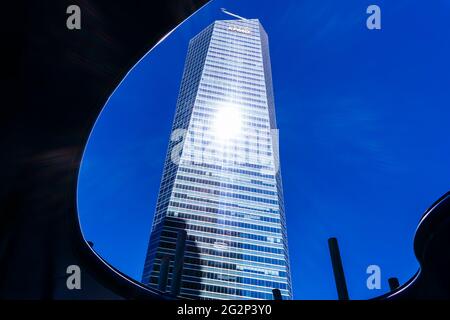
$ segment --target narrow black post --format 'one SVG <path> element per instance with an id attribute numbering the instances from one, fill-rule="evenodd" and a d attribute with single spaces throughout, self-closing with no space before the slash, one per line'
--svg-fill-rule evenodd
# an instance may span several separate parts
<path id="1" fill-rule="evenodd" d="M 168 274 L 170 261 L 170 257 L 166 255 L 162 257 L 160 264 L 159 278 L 158 287 L 160 291 L 165 292 L 166 290 Z"/>
<path id="2" fill-rule="evenodd" d="M 281 291 L 278 289 L 273 289 L 272 291 L 274 300 L 282 300 L 282 298 Z"/>
<path id="3" fill-rule="evenodd" d="M 398 278 L 394 277 L 392 277 L 388 279 L 389 287 L 390 287 L 390 291 L 394 291 L 395 290 L 400 286 Z"/>
<path id="4" fill-rule="evenodd" d="M 177 297 L 180 291 L 182 275 L 185 245 L 187 234 L 185 230 L 181 230 L 178 232 L 177 239 L 176 250 L 172 275 L 171 288 L 171 294 Z"/>
<path id="5" fill-rule="evenodd" d="M 339 300 L 349 300 L 349 297 L 345 277 L 341 258 L 338 244 L 337 239 L 333 237 L 328 239 L 328 242 L 331 259 L 336 286 Z"/>

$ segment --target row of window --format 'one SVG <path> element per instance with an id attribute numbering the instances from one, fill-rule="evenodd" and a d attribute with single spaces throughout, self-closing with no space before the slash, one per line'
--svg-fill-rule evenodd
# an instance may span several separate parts
<path id="1" fill-rule="evenodd" d="M 195 119 L 201 122 L 203 125 L 212 127 L 214 124 L 215 114 L 204 113 L 196 111 L 195 112 L 194 110 L 192 119 Z M 265 122 L 264 120 L 265 124 L 258 123 L 256 122 L 242 121 L 242 129 L 250 130 L 254 130 L 251 128 L 255 128 L 270 130 L 270 126 L 269 125 L 268 126 L 266 120 Z M 212 93 L 211 92 L 210 90 L 200 89 L 200 92 L 208 93 Z M 209 130 L 205 131 L 208 132 Z"/>
<path id="2" fill-rule="evenodd" d="M 250 121 L 241 121 L 243 134 L 242 132 L 242 136 L 246 131 L 254 133 L 264 133 L 264 135 L 270 135 L 270 127 L 267 121 L 262 121 L 252 120 Z M 214 124 L 214 120 L 216 119 L 216 110 L 212 109 L 211 108 L 212 112 L 203 113 L 205 112 L 194 111 L 192 114 L 192 119 L 199 121 L 207 128 L 206 130 L 201 132 L 202 135 L 208 135 L 211 128 Z M 200 89 L 200 92 L 206 93 L 210 93 L 210 90 Z M 241 117 L 245 119 L 249 117 L 243 116 Z M 244 139 L 244 143 L 247 144 L 245 140 Z M 256 127 L 258 129 L 252 129 Z M 259 138 L 259 135 L 256 137 Z M 214 135 L 210 135 L 211 137 Z"/>
<path id="3" fill-rule="evenodd" d="M 205 81 L 205 79 L 209 83 L 218 83 L 221 87 L 223 86 L 224 90 L 230 95 L 232 94 L 227 91 L 226 88 L 232 88 L 243 89 L 245 86 L 246 92 L 257 92 L 251 89 L 264 88 L 264 77 L 259 81 L 253 80 L 239 73 L 234 74 L 220 70 L 215 70 L 210 67 L 205 69 L 202 80 Z M 253 81 L 255 87 L 249 89 L 249 84 L 247 80 Z M 231 83 L 226 84 L 228 85 L 223 85 L 223 81 L 228 81 L 229 78 Z M 265 98 L 265 92 L 261 97 Z"/>
<path id="4" fill-rule="evenodd" d="M 261 215 L 255 216 L 252 212 L 258 211 L 266 215 L 267 214 L 278 216 L 278 210 L 271 208 L 267 208 L 249 207 L 237 203 L 224 201 L 224 199 L 220 199 L 220 201 L 213 200 L 206 197 L 198 197 L 194 195 L 190 195 L 184 199 L 196 201 L 197 202 L 202 202 L 210 204 L 220 205 L 224 209 L 218 209 L 218 214 L 222 214 L 232 216 L 255 220 L 260 220 L 266 222 L 277 223 L 281 221 L 276 218 L 269 217 Z M 237 208 L 240 210 L 248 210 L 252 213 L 242 213 L 240 211 L 226 210 L 231 207 L 232 208 Z M 172 194 L 176 197 L 176 195 L 186 193 L 178 193 L 176 192 Z"/>
<path id="5" fill-rule="evenodd" d="M 200 293 L 199 291 L 215 292 L 216 293 L 227 294 L 233 296 L 240 296 L 259 299 L 264 299 L 268 300 L 273 298 L 272 294 L 259 292 L 255 291 L 238 289 L 229 287 L 211 285 L 198 283 L 193 279 L 186 278 L 186 280 L 183 279 L 182 284 L 182 288 L 191 289 L 190 295 L 197 297 Z"/>
<path id="6" fill-rule="evenodd" d="M 199 278 L 203 278 L 215 280 L 224 281 L 241 284 L 251 285 L 265 287 L 272 289 L 276 288 L 286 290 L 287 284 L 274 281 L 263 280 L 246 277 L 234 276 L 218 273 L 201 271 L 199 270 L 186 269 L 188 270 L 183 270 L 183 275 L 195 277 Z M 201 282 L 200 279 L 197 279 L 197 282 Z"/>
<path id="7" fill-rule="evenodd" d="M 209 101 L 200 99 L 195 100 L 195 110 L 207 111 L 212 112 L 216 112 L 224 105 L 221 103 L 213 104 Z M 240 111 L 244 117 L 249 117 L 251 116 L 263 119 L 267 117 L 267 110 L 260 111 L 262 110 L 258 109 L 255 109 L 251 107 L 246 106 L 241 108 L 240 107 Z"/>
<path id="8" fill-rule="evenodd" d="M 230 202 L 216 201 L 210 199 L 197 197 L 189 195 L 182 193 L 174 192 L 173 194 L 174 198 L 180 198 L 185 200 L 189 200 L 197 202 L 202 202 L 210 204 L 219 205 L 224 208 L 218 209 L 216 214 L 221 214 L 226 216 L 230 216 L 244 218 L 254 220 L 259 220 L 265 222 L 277 223 L 281 221 L 277 218 L 273 218 L 264 216 L 256 216 L 252 214 L 237 212 L 239 211 L 228 210 L 225 208 L 230 207 L 236 207 L 240 209 L 246 209 L 252 211 L 260 211 L 265 213 L 269 212 L 274 214 L 269 210 L 257 210 L 253 208 L 250 208 L 233 203 Z"/>
<path id="9" fill-rule="evenodd" d="M 220 171 L 226 171 L 234 173 L 250 175 L 268 179 L 275 179 L 275 176 L 271 174 L 265 174 L 258 172 L 246 170 L 241 169 L 233 167 L 227 167 L 223 165 L 212 164 L 204 163 L 197 163 L 189 161 L 184 162 L 182 160 L 182 164 L 195 166 L 210 169 L 214 169 Z M 260 170 L 267 169 L 265 168 L 259 167 L 255 167 L 255 169 Z"/>
<path id="10" fill-rule="evenodd" d="M 260 169 L 261 175 L 266 175 L 266 174 L 274 171 L 273 166 L 269 166 L 272 164 L 272 158 L 263 157 L 251 158 L 246 159 L 252 161 L 241 161 L 244 159 L 232 159 L 228 157 L 223 157 L 219 159 L 210 154 L 200 154 L 203 158 L 197 157 L 193 154 L 188 153 L 187 151 L 193 152 L 192 148 L 185 148 L 187 149 L 183 155 L 181 159 L 181 164 L 190 163 L 194 163 L 195 165 L 208 164 L 220 164 L 221 161 L 225 166 L 235 165 L 237 170 L 248 171 L 240 168 L 246 167 L 248 163 L 255 164 L 269 164 L 265 165 L 266 169 Z"/>
<path id="11" fill-rule="evenodd" d="M 196 214 L 196 215 L 178 212 L 177 211 L 176 216 L 192 220 L 201 221 L 214 224 L 230 226 L 261 231 L 275 233 L 279 234 L 282 231 L 278 228 L 276 228 L 258 225 L 242 222 L 223 219 L 213 218 L 200 215 Z"/>
<path id="12" fill-rule="evenodd" d="M 247 36 L 243 36 L 242 34 L 234 32 L 232 33 L 228 31 L 223 31 L 218 28 L 215 28 L 212 37 L 213 38 L 217 39 L 217 38 L 230 40 L 234 43 L 239 43 L 244 44 L 248 47 L 255 49 L 258 49 L 260 46 L 260 40 L 255 37 L 252 38 Z"/>
<path id="13" fill-rule="evenodd" d="M 221 235 L 225 236 L 238 237 L 240 238 L 267 242 L 269 237 L 253 234 L 246 233 L 223 229 L 202 226 L 184 222 L 182 221 L 178 221 L 171 219 L 170 220 L 168 216 L 165 221 L 165 226 L 171 227 L 183 230 L 186 229 L 203 232 L 213 234 Z"/>
<path id="14" fill-rule="evenodd" d="M 183 271 L 183 279 L 191 278 L 199 278 L 194 282 L 202 283 L 201 279 L 209 279 L 213 280 L 231 282 L 226 287 L 232 287 L 234 282 L 236 288 L 236 284 L 257 286 L 264 287 L 271 289 L 275 288 L 283 290 L 287 290 L 287 284 L 282 282 L 271 280 L 254 278 L 252 277 L 237 275 L 226 274 L 218 272 L 213 272 L 203 271 L 198 269 L 184 268 Z M 146 277 L 151 276 L 149 283 L 158 283 L 157 279 L 158 279 L 157 275 L 160 270 L 160 262 L 153 265 L 153 277 L 151 275 L 152 271 L 148 270 Z M 170 286 L 172 279 L 171 275 L 173 271 L 173 267 L 171 265 L 169 268 L 169 276 L 166 283 Z"/>
<path id="15" fill-rule="evenodd" d="M 231 54 L 225 51 L 230 51 L 222 48 L 218 49 L 219 50 L 213 49 L 210 45 L 210 48 L 208 52 L 208 56 L 219 58 L 223 58 L 227 61 L 232 61 L 234 65 L 234 63 L 242 63 L 248 65 L 259 67 L 261 64 L 262 59 L 258 57 L 258 59 L 254 59 L 249 57 L 249 55 L 241 54 L 242 55 L 232 54 Z"/>
<path id="16" fill-rule="evenodd" d="M 211 72 L 210 67 L 219 66 L 233 69 L 233 71 L 220 71 L 214 70 L 214 73 L 217 73 L 250 80 L 253 84 L 260 83 L 264 83 L 264 65 L 262 62 L 258 65 L 247 63 L 244 61 L 237 61 L 230 58 L 226 58 L 222 56 L 216 54 L 208 53 L 205 59 L 204 63 L 207 63 L 211 66 L 205 69 Z M 255 76 L 248 74 L 250 73 L 256 74 Z M 201 66 L 204 68 L 205 64 Z"/>
<path id="17" fill-rule="evenodd" d="M 216 45 L 212 42 L 209 47 L 210 50 L 216 50 L 219 52 L 226 52 L 234 55 L 246 57 L 250 57 L 255 58 L 255 61 L 262 61 L 262 57 L 260 52 L 250 51 L 252 50 L 246 50 L 246 49 L 238 51 L 239 50 L 233 50 L 231 49 L 236 49 L 231 46 Z"/>
<path id="18" fill-rule="evenodd" d="M 228 148 L 225 150 L 220 150 L 217 146 L 211 147 L 199 146 L 195 144 L 185 144 L 183 151 L 183 155 L 182 159 L 198 162 L 219 163 L 226 160 L 231 161 L 240 166 L 249 163 L 255 163 L 267 165 L 270 168 L 269 171 L 274 171 L 273 166 L 274 160 L 270 153 L 255 152 L 254 150 L 249 150 L 245 152 L 237 151 Z"/>
<path id="19" fill-rule="evenodd" d="M 271 169 L 274 159 L 272 156 L 272 145 L 260 143 L 255 139 L 256 143 L 245 144 L 245 139 L 234 138 L 225 145 L 218 143 L 217 140 L 213 139 L 207 134 L 202 134 L 203 127 L 192 123 L 186 139 L 189 143 L 184 144 L 183 149 L 184 153 L 195 151 L 199 152 L 194 158 L 200 159 L 209 158 L 220 162 L 224 159 L 233 160 L 238 163 L 256 162 L 270 167 Z"/>
<path id="20" fill-rule="evenodd" d="M 260 83 L 264 82 L 264 77 L 258 77 L 256 78 L 245 76 L 239 72 L 240 70 L 244 71 L 257 72 L 263 75 L 264 70 L 262 65 L 258 67 L 256 66 L 250 66 L 250 64 L 242 62 L 241 64 L 236 61 L 231 61 L 222 57 L 212 54 L 208 54 L 206 60 L 209 64 L 237 68 L 236 72 L 231 73 L 227 72 L 219 71 L 220 72 L 215 71 L 214 73 L 217 74 L 228 75 L 228 76 L 251 80 L 254 83 Z M 207 70 L 210 72 L 213 71 L 208 68 Z"/>
<path id="21" fill-rule="evenodd" d="M 251 127 L 243 127 L 239 130 L 241 131 L 232 141 L 238 142 L 242 146 L 256 146 L 259 148 L 263 147 L 268 150 L 272 145 L 271 136 L 277 133 L 268 128 L 259 128 L 255 126 Z M 215 142 L 217 138 L 211 130 L 213 124 L 211 122 L 198 117 L 196 113 L 194 113 L 192 119 L 196 121 L 190 124 L 189 130 L 187 134 L 189 139 L 197 138 L 197 140 L 203 140 L 208 141 Z"/>
<path id="22" fill-rule="evenodd" d="M 247 267 L 233 263 L 224 262 L 220 262 L 212 260 L 207 260 L 186 256 L 184 259 L 185 266 L 197 269 L 202 269 L 202 266 L 207 267 L 232 270 L 235 271 L 243 271 L 256 274 L 263 275 L 267 275 L 267 273 L 263 271 L 265 269 L 257 268 Z M 286 277 L 287 273 L 284 271 L 276 271 L 279 277 Z M 159 261 L 165 254 L 158 250 L 156 257 Z"/>
<path id="23" fill-rule="evenodd" d="M 218 268 L 202 266 L 185 263 L 183 270 L 183 274 L 187 270 L 192 270 L 199 271 L 210 272 L 223 275 L 224 281 L 227 276 L 231 279 L 238 277 L 248 278 L 252 278 L 257 280 L 273 282 L 284 283 L 288 279 L 279 276 L 277 271 L 275 270 L 266 269 L 266 270 L 277 274 L 272 276 L 267 273 L 260 274 L 245 272 L 243 271 Z M 149 265 L 145 268 L 146 272 L 145 274 L 147 278 L 152 275 L 155 276 L 159 275 L 161 261 L 160 259 L 156 259 L 154 264 Z M 172 263 L 169 267 L 169 277 L 168 281 L 170 284 L 170 274 L 173 269 Z M 165 253 L 166 256 L 170 256 L 171 254 Z M 171 261 L 173 261 L 173 257 L 171 257 Z M 289 286 L 289 281 L 286 285 Z M 237 266 L 237 269 L 241 266 Z"/>
<path id="24" fill-rule="evenodd" d="M 217 79 L 229 82 L 238 83 L 236 84 L 252 85 L 261 87 L 265 87 L 265 84 L 263 80 L 261 80 L 261 84 L 255 83 L 253 79 L 249 79 L 247 80 L 252 80 L 254 82 L 250 82 L 242 79 L 246 79 L 246 77 L 244 76 L 230 76 L 222 74 L 224 73 L 219 73 L 223 76 L 221 76 L 217 73 L 212 72 L 209 70 L 205 70 L 202 75 L 203 76 L 202 80 L 205 81 L 207 78 L 209 81 L 208 76 L 213 82 Z"/>
<path id="25" fill-rule="evenodd" d="M 212 36 L 212 39 L 223 39 L 229 41 L 228 45 L 233 47 L 237 45 L 239 45 L 244 48 L 247 48 L 253 50 L 261 50 L 261 43 L 259 39 L 255 38 L 245 37 L 247 38 L 240 37 L 241 34 L 234 32 L 233 33 L 229 32 L 223 32 L 219 29 L 215 29 Z"/>
<path id="26" fill-rule="evenodd" d="M 228 71 L 231 73 L 227 73 L 231 75 L 243 74 L 255 77 L 253 78 L 247 78 L 249 79 L 253 79 L 255 78 L 259 80 L 263 79 L 264 74 L 260 72 L 258 73 L 248 71 L 240 69 L 237 69 L 240 67 L 236 66 L 226 66 L 214 64 L 210 64 L 207 60 L 204 65 L 204 66 L 222 70 L 226 70 L 224 71 L 218 71 L 221 73 Z M 257 90 L 261 92 L 265 92 L 265 90 L 254 88 L 255 86 L 254 85 L 246 88 L 251 88 L 251 89 L 256 91 Z"/>
<path id="27" fill-rule="evenodd" d="M 200 151 L 195 158 L 200 159 L 204 159 L 211 158 L 220 161 L 223 159 L 232 159 L 236 162 L 256 162 L 270 166 L 271 166 L 274 160 L 272 156 L 272 145 L 263 143 L 258 139 L 254 139 L 256 142 L 249 143 L 247 144 L 245 139 L 234 139 L 226 145 L 223 145 L 219 143 L 208 134 L 203 134 L 199 126 L 192 124 L 186 139 L 190 143 L 184 145 L 184 151 L 186 154 L 195 150 Z"/>
<path id="28" fill-rule="evenodd" d="M 270 199 L 251 196 L 247 195 L 239 194 L 228 192 L 221 191 L 207 188 L 203 188 L 194 186 L 178 184 L 176 184 L 175 187 L 182 190 L 188 190 L 197 192 L 201 193 L 212 194 L 218 196 L 238 199 L 255 202 L 272 204 L 274 205 L 278 205 L 278 200 L 274 200 Z"/>
<path id="29" fill-rule="evenodd" d="M 232 92 L 237 94 L 240 95 L 240 94 L 253 96 L 256 97 L 265 97 L 265 92 L 254 93 L 252 89 L 251 88 L 246 90 L 247 91 L 239 90 L 235 90 L 238 89 L 242 89 L 241 87 L 235 86 L 215 86 L 214 84 L 210 84 L 206 82 L 201 83 L 201 87 L 208 87 L 214 89 L 220 90 L 224 92 Z M 267 120 L 265 119 L 261 119 L 265 121 Z"/>
<path id="30" fill-rule="evenodd" d="M 285 266 L 285 261 L 277 259 L 264 257 L 232 252 L 227 251 L 223 251 L 207 248 L 201 248 L 197 246 L 189 244 L 186 244 L 186 252 L 206 255 L 223 258 L 240 260 L 244 263 L 249 261 L 267 264 L 274 265 Z M 170 242 L 160 241 L 160 248 L 175 249 L 176 244 L 174 242 Z M 210 259 L 215 259 L 214 257 Z"/>
<path id="31" fill-rule="evenodd" d="M 261 47 L 249 46 L 245 44 L 239 43 L 232 41 L 231 42 L 229 38 L 219 37 L 213 37 L 215 38 L 211 38 L 210 44 L 216 44 L 222 47 L 222 48 L 239 49 L 246 52 L 251 53 L 257 54 L 261 53 Z"/>
<path id="32" fill-rule="evenodd" d="M 261 246 L 247 243 L 243 242 L 239 242 L 229 240 L 225 241 L 228 246 L 232 248 L 249 250 L 277 254 L 284 254 L 283 249 L 266 246 Z M 212 238 L 198 235 L 192 236 L 187 237 L 192 241 L 199 242 L 212 245 L 216 243 L 219 240 L 216 238 Z M 171 238 L 176 239 L 177 233 L 169 231 L 162 231 L 166 236 L 170 236 Z"/>
<path id="33" fill-rule="evenodd" d="M 246 97 L 242 95 L 234 95 L 235 99 L 238 99 L 243 101 L 246 102 L 258 103 L 266 105 L 268 101 L 264 100 L 256 99 L 250 97 Z M 210 90 L 200 87 L 199 90 L 199 92 L 207 93 L 216 95 L 220 97 L 221 96 L 227 97 L 230 95 L 227 95 L 225 91 Z"/>
<path id="34" fill-rule="evenodd" d="M 251 107 L 245 106 L 241 106 L 239 105 L 242 116 L 249 120 L 253 120 L 265 123 L 270 124 L 269 118 L 268 117 L 267 110 L 261 111 L 259 108 L 255 109 Z M 198 98 L 195 102 L 195 110 L 200 110 L 215 113 L 223 107 L 222 103 L 213 104 L 209 101 L 203 100 Z"/>
<path id="35" fill-rule="evenodd" d="M 264 103 L 264 105 L 247 102 L 236 99 L 230 98 L 232 99 L 220 97 L 199 93 L 198 93 L 198 97 L 204 98 L 209 100 L 213 102 L 220 102 L 225 103 L 238 104 L 244 106 L 261 109 L 263 110 L 267 110 L 267 107 Z"/>
<path id="36" fill-rule="evenodd" d="M 190 173 L 198 175 L 219 177 L 224 180 L 233 181 L 237 178 L 233 175 L 230 176 L 232 177 L 225 176 L 227 175 L 223 172 L 215 172 L 196 169 L 189 168 L 180 166 L 178 170 L 182 172 Z M 263 181 L 259 180 L 251 179 L 248 182 L 248 178 L 246 179 L 242 179 L 245 177 L 239 176 L 238 180 L 237 181 L 248 184 L 252 184 L 261 185 L 261 186 L 274 188 L 276 185 L 272 183 L 267 183 Z"/>
<path id="37" fill-rule="evenodd" d="M 255 193 L 275 196 L 277 194 L 276 192 L 267 190 L 249 187 L 245 187 L 245 186 L 226 183 L 209 180 L 196 178 L 195 177 L 191 177 L 180 175 L 178 175 L 178 179 L 184 181 L 186 181 L 196 183 L 204 185 L 210 185 L 215 186 L 221 188 L 225 188 L 234 190 L 238 190 Z"/>

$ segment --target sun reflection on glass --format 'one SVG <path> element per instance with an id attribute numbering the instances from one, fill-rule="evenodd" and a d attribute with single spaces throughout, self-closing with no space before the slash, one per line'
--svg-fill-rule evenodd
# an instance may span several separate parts
<path id="1" fill-rule="evenodd" d="M 217 112 L 214 120 L 212 128 L 216 139 L 223 142 L 228 141 L 238 136 L 241 130 L 242 124 L 242 116 L 237 106 L 233 105 L 223 105 Z"/>

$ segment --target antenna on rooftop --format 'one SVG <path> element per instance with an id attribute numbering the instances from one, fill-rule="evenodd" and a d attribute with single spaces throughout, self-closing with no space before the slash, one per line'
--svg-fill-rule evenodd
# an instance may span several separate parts
<path id="1" fill-rule="evenodd" d="M 247 21 L 248 19 L 245 18 L 235 14 L 228 11 L 224 8 L 221 8 L 221 11 L 226 14 L 239 19 Z"/>

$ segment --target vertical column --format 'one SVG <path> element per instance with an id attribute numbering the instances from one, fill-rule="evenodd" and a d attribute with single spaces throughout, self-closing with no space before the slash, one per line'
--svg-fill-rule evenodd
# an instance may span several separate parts
<path id="1" fill-rule="evenodd" d="M 328 238 L 328 242 L 330 254 L 336 286 L 339 300 L 349 300 L 349 298 L 343 267 L 340 253 L 338 243 L 336 238 Z"/>
<path id="2" fill-rule="evenodd" d="M 187 234 L 186 230 L 181 230 L 178 232 L 177 239 L 176 250 L 175 255 L 173 271 L 172 275 L 171 290 L 171 294 L 177 297 L 180 291 L 184 257 L 185 245 Z"/>
<path id="3" fill-rule="evenodd" d="M 398 278 L 394 277 L 392 277 L 388 279 L 389 287 L 390 287 L 390 291 L 395 291 L 400 285 L 399 286 L 399 282 Z"/>
<path id="4" fill-rule="evenodd" d="M 272 291 L 274 300 L 283 300 L 282 298 L 281 291 L 278 289 L 273 289 Z"/>
<path id="5" fill-rule="evenodd" d="M 168 274 L 170 261 L 170 257 L 166 255 L 162 257 L 160 265 L 159 278 L 159 280 L 158 287 L 160 291 L 165 292 L 166 290 Z"/>

